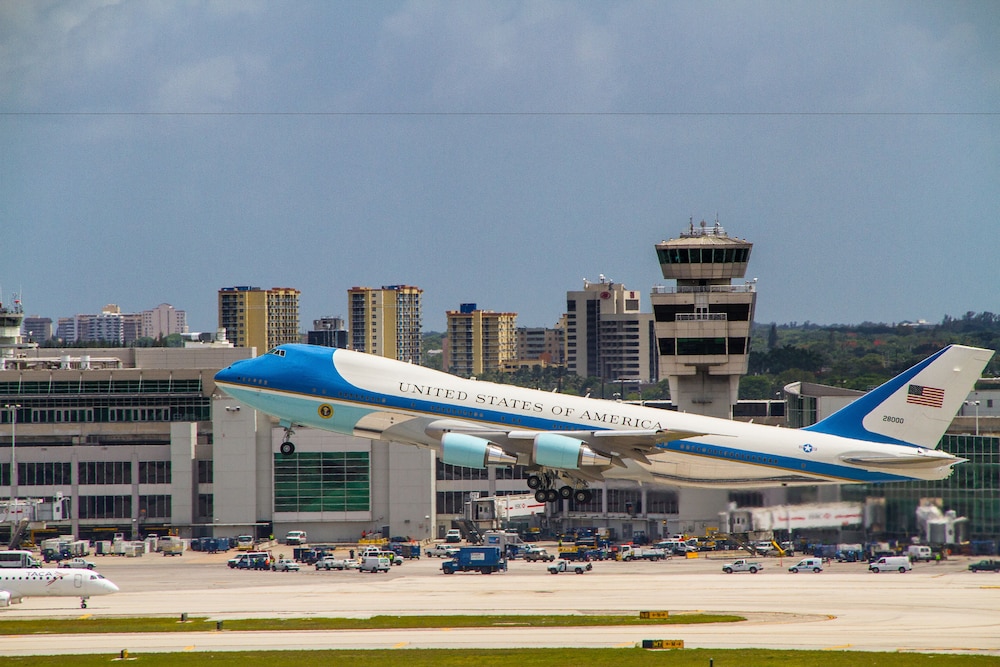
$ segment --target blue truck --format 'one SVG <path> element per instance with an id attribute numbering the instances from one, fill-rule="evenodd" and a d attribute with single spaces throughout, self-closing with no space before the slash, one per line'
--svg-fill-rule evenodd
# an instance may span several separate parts
<path id="1" fill-rule="evenodd" d="M 502 548 L 495 546 L 474 546 L 460 548 L 454 559 L 443 562 L 441 568 L 445 574 L 453 574 L 457 572 L 480 572 L 484 574 L 488 574 L 507 570 L 507 560 Z"/>

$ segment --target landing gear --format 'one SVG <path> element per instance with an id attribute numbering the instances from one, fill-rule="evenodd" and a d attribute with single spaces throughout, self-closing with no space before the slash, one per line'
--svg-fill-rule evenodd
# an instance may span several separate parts
<path id="1" fill-rule="evenodd" d="M 86 609 L 87 607 L 87 598 L 81 598 L 81 605 L 80 605 L 82 609 Z"/>
<path id="2" fill-rule="evenodd" d="M 290 440 L 294 433 L 293 429 L 290 427 L 285 427 L 283 441 L 279 447 L 280 453 L 285 456 L 289 456 L 295 452 L 295 444 Z"/>
<path id="3" fill-rule="evenodd" d="M 528 477 L 527 484 L 529 488 L 535 490 L 534 497 L 537 502 L 556 502 L 561 499 L 568 500 L 572 499 L 579 504 L 589 503 L 592 498 L 592 492 L 585 488 L 575 488 L 569 485 L 556 486 L 559 480 L 551 475 L 532 475 Z"/>

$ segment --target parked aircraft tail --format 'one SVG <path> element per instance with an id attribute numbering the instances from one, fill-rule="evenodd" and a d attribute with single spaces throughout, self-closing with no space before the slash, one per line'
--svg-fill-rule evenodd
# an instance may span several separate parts
<path id="1" fill-rule="evenodd" d="M 910 445 L 935 450 L 949 425 L 994 353 L 990 350 L 958 345 L 951 345 L 897 376 L 826 418 L 804 430 L 874 442 Z"/>

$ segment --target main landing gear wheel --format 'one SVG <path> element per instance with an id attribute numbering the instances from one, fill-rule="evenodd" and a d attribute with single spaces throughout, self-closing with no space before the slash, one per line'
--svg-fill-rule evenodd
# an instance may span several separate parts
<path id="1" fill-rule="evenodd" d="M 558 491 L 560 498 L 565 499 L 570 499 L 573 495 L 574 489 L 569 486 L 561 486 Z"/>
<path id="2" fill-rule="evenodd" d="M 279 447 L 280 453 L 285 456 L 289 456 L 295 452 L 295 444 L 291 441 L 291 437 L 295 434 L 290 425 L 284 429 L 284 434 L 283 441 Z"/>
<path id="3" fill-rule="evenodd" d="M 555 489 L 550 488 L 545 491 L 546 499 L 547 502 L 557 502 L 560 497 L 559 492 Z"/>
<path id="4" fill-rule="evenodd" d="M 573 500 L 578 504 L 585 504 L 590 502 L 592 498 L 592 492 L 588 489 L 575 489 L 572 494 Z"/>
<path id="5" fill-rule="evenodd" d="M 87 603 L 85 598 L 81 598 L 81 607 L 82 609 L 86 609 L 87 607 Z"/>
<path id="6" fill-rule="evenodd" d="M 547 494 L 545 490 L 538 489 L 540 490 L 536 490 L 534 495 L 536 502 L 543 503 L 547 501 Z"/>
<path id="7" fill-rule="evenodd" d="M 530 475 L 527 479 L 527 485 L 529 489 L 536 490 L 543 488 L 543 481 L 541 477 L 537 475 Z"/>

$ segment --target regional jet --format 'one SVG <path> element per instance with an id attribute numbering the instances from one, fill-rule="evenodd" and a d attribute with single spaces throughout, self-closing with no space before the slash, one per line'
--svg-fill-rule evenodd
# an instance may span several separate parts
<path id="1" fill-rule="evenodd" d="M 115 593 L 120 590 L 115 584 L 98 573 L 90 571 L 72 571 L 49 568 L 0 568 L 0 607 L 7 607 L 14 603 L 20 603 L 26 597 L 79 597 L 81 601 L 81 608 L 87 608 L 88 597 Z"/>
<path id="2" fill-rule="evenodd" d="M 276 418 L 285 431 L 280 453 L 294 454 L 293 429 L 300 426 L 435 449 L 443 463 L 471 467 L 523 465 L 530 471 L 527 483 L 540 503 L 568 497 L 585 504 L 592 496 L 589 485 L 604 479 L 630 479 L 646 483 L 724 488 L 911 481 L 944 479 L 962 459 L 937 449 L 942 435 L 993 355 L 993 351 L 957 345 L 948 346 L 816 424 L 800 429 L 781 428 L 466 379 L 400 361 L 343 349 L 287 343 L 253 359 L 238 361 L 215 375 L 216 383 L 233 398 Z"/>

